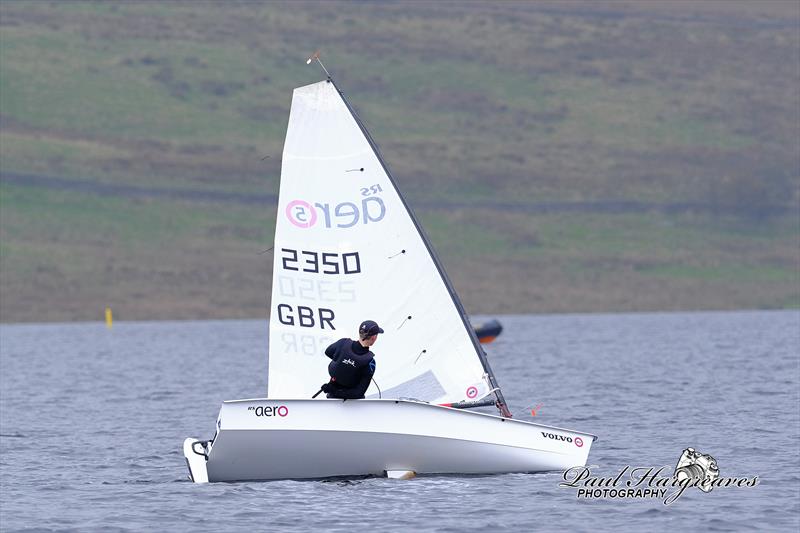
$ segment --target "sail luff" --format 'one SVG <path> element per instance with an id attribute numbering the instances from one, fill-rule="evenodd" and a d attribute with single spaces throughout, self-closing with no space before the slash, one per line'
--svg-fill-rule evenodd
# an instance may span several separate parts
<path id="1" fill-rule="evenodd" d="M 364 124 L 342 91 L 329 74 L 328 80 L 333 86 L 340 97 L 364 136 L 386 175 L 394 187 L 401 201 L 430 255 L 459 315 L 481 363 L 488 377 L 489 384 L 497 400 L 497 406 L 503 416 L 508 418 L 512 417 L 492 370 L 487 357 L 474 330 L 468 320 L 464 307 L 453 286 L 430 240 L 397 184 L 381 154 L 380 150 Z"/>

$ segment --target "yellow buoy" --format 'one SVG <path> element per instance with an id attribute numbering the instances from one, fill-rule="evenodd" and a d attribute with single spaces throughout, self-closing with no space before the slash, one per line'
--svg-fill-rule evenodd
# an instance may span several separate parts
<path id="1" fill-rule="evenodd" d="M 109 329 L 112 328 L 113 319 L 112 314 L 111 308 L 109 307 L 108 306 L 105 310 L 105 318 L 106 324 Z"/>

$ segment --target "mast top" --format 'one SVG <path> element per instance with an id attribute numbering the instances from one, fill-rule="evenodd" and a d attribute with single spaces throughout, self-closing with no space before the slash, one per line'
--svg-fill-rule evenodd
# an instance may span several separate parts
<path id="1" fill-rule="evenodd" d="M 332 78 L 330 74 L 322 62 L 320 58 L 320 51 L 318 50 L 307 59 L 306 64 L 310 64 L 314 61 L 317 61 L 325 73 L 328 79 Z"/>

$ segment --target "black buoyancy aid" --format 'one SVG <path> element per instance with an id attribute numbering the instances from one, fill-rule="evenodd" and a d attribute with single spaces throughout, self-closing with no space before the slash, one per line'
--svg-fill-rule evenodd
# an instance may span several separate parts
<path id="1" fill-rule="evenodd" d="M 356 386 L 359 382 L 373 358 L 373 354 L 370 350 L 363 354 L 358 354 L 353 351 L 352 342 L 347 342 L 342 345 L 336 358 L 329 365 L 329 374 L 334 382 L 338 385 L 343 387 L 350 388 Z"/>

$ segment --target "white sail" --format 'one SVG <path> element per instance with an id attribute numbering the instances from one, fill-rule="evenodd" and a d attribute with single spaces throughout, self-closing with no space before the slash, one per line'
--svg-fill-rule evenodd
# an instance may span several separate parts
<path id="1" fill-rule="evenodd" d="M 294 90 L 284 151 L 274 249 L 274 263 L 270 329 L 268 395 L 272 398 L 310 398 L 328 378 L 325 347 L 342 337 L 357 338 L 357 328 L 364 319 L 375 320 L 385 330 L 372 349 L 376 356 L 377 369 L 374 377 L 384 398 L 410 397 L 431 402 L 473 401 L 491 392 L 476 345 L 421 234 L 381 162 L 332 81 L 323 81 Z M 373 383 L 366 396 L 378 396 Z"/>

